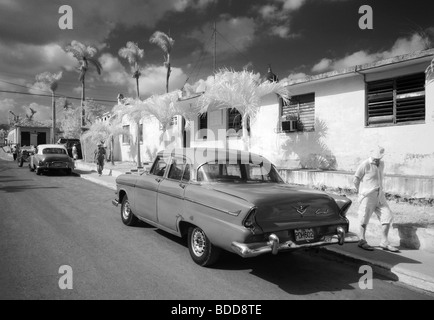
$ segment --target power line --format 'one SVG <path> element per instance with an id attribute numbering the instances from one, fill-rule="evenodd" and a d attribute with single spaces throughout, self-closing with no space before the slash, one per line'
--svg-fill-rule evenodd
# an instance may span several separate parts
<path id="1" fill-rule="evenodd" d="M 226 41 L 229 45 L 237 51 L 239 55 L 243 57 L 247 62 L 251 62 L 252 60 L 244 54 L 237 48 L 228 40 L 217 30 L 215 31 L 220 35 L 222 39 Z M 253 63 L 252 64 L 253 66 Z"/>
<path id="2" fill-rule="evenodd" d="M 38 94 L 22 92 L 5 90 L 0 90 L 0 92 L 5 93 L 18 94 L 34 96 L 45 97 L 52 97 L 52 95 L 44 94 Z M 64 98 L 72 100 L 81 100 L 81 98 L 74 97 L 62 95 L 57 95 L 54 97 L 60 98 Z M 85 99 L 88 100 L 99 102 L 116 103 L 118 102 L 116 101 L 112 100 L 96 99 L 92 99 Z"/>

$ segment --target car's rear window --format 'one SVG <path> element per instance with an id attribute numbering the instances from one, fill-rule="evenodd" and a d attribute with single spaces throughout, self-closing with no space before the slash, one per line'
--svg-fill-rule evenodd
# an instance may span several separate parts
<path id="1" fill-rule="evenodd" d="M 273 166 L 265 166 L 261 164 L 243 164 L 239 162 L 235 164 L 208 164 L 210 163 L 205 164 L 198 169 L 198 174 L 197 181 L 218 182 L 243 182 L 248 183 L 254 182 L 258 183 L 263 182 L 275 182 L 279 183 L 283 182 Z"/>
<path id="2" fill-rule="evenodd" d="M 42 154 L 66 154 L 66 151 L 64 149 L 60 148 L 46 148 L 42 150 Z"/>

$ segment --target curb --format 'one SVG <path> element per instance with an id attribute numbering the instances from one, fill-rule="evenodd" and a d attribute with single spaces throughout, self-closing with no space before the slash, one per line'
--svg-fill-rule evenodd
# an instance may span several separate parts
<path id="1" fill-rule="evenodd" d="M 395 281 L 402 283 L 411 287 L 426 291 L 427 292 L 434 293 L 434 277 L 414 271 L 398 266 L 394 266 L 389 263 L 367 258 L 359 255 L 344 251 L 331 247 L 324 247 L 323 250 L 328 254 L 338 256 L 343 259 L 350 260 L 356 263 L 363 264 L 370 264 L 373 268 L 374 272 Z"/>
<path id="2" fill-rule="evenodd" d="M 79 176 L 85 180 L 98 184 L 113 190 L 115 191 L 117 190 L 116 185 L 116 184 L 111 183 L 103 181 L 100 179 L 99 179 L 92 177 L 87 176 L 82 174 L 78 174 Z"/>

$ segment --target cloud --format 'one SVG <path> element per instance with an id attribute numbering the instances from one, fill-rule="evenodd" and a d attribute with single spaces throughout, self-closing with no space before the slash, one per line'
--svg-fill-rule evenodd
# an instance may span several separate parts
<path id="1" fill-rule="evenodd" d="M 136 93 L 136 82 L 134 78 L 132 78 L 132 73 L 127 71 L 127 70 L 118 58 L 110 54 L 103 54 L 99 60 L 103 67 L 103 71 L 101 77 L 104 82 L 118 86 L 120 91 L 127 87 L 128 95 L 135 97 Z M 141 76 L 139 79 L 139 90 L 142 99 L 148 96 L 165 92 L 167 70 L 164 66 L 146 65 L 141 71 Z M 172 67 L 172 70 L 169 82 L 169 90 L 179 89 L 183 86 L 187 76 L 181 68 Z"/>
<path id="2" fill-rule="evenodd" d="M 307 77 L 307 74 L 300 72 L 298 73 L 293 73 L 289 74 L 286 78 L 279 80 L 282 82 L 288 82 L 293 81 L 298 79 L 302 79 Z"/>
<path id="3" fill-rule="evenodd" d="M 248 49 L 253 42 L 256 26 L 253 18 L 241 17 L 232 17 L 228 15 L 222 15 L 217 23 L 217 29 L 219 33 L 224 39 L 225 41 L 220 44 L 217 48 L 217 54 L 232 52 L 234 52 L 233 45 L 240 51 L 244 51 Z M 210 37 L 211 31 L 213 28 L 213 23 L 208 23 L 201 28 L 192 32 L 190 36 L 205 44 Z M 213 46 L 204 47 L 208 53 L 213 53 Z"/>
<path id="4" fill-rule="evenodd" d="M 319 73 L 334 70 L 339 70 L 355 66 L 373 62 L 397 56 L 419 51 L 424 50 L 426 45 L 426 39 L 417 33 L 407 38 L 399 38 L 389 50 L 373 53 L 371 53 L 365 50 L 358 51 L 339 59 L 334 59 L 324 58 L 322 59 L 312 67 L 312 72 Z"/>
<path id="5" fill-rule="evenodd" d="M 183 12 L 188 9 L 197 10 L 202 10 L 212 3 L 212 0 L 149 0 L 145 1 L 129 0 L 124 0 L 120 6 L 119 0 L 90 1 L 76 0 L 70 0 L 66 2 L 73 10 L 73 30 L 60 30 L 58 23 L 62 15 L 58 11 L 61 5 L 58 1 L 46 0 L 31 1 L 25 0 L 1 0 L 0 5 L 0 26 L 3 41 L 10 43 L 23 43 L 40 45 L 58 41 L 64 45 L 75 39 L 96 45 L 103 44 L 108 35 L 118 26 L 130 27 L 143 26 L 150 28 L 154 28 L 159 20 L 169 12 Z M 29 32 L 29 30 L 36 31 L 38 32 Z"/>
<path id="6" fill-rule="evenodd" d="M 6 99 L 0 100 L 0 124 L 8 123 L 9 119 L 13 119 L 13 115 L 9 112 L 11 111 L 17 116 L 18 116 L 22 119 L 26 118 L 26 114 L 30 115 L 30 108 L 38 112 L 34 116 L 33 120 L 42 121 L 47 120 L 51 118 L 51 107 L 49 106 L 42 105 L 35 103 L 31 103 L 28 105 L 20 105 L 13 99 Z"/>
<path id="7" fill-rule="evenodd" d="M 297 37 L 299 34 L 292 34 L 290 27 L 291 20 L 294 13 L 299 10 L 307 3 L 315 0 L 268 0 L 268 3 L 260 6 L 256 6 L 254 10 L 264 22 L 269 35 L 276 36 L 285 39 Z M 351 1 L 352 0 L 322 0 L 320 1 L 337 2 Z"/>
<path id="8" fill-rule="evenodd" d="M 52 72 L 57 72 L 63 69 L 70 71 L 76 68 L 77 62 L 73 57 L 64 52 L 62 48 L 57 44 L 50 43 L 45 45 L 19 44 L 10 44 L 8 45 L 0 42 L 0 52 L 2 52 L 2 58 L 0 61 L 0 69 L 6 73 L 13 73 L 17 71 L 17 65 L 24 73 L 37 75 L 36 74 L 47 71 Z"/>

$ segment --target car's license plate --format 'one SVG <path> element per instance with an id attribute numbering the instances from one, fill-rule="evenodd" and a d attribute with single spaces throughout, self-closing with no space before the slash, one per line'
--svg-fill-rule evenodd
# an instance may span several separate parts
<path id="1" fill-rule="evenodd" d="M 314 240 L 315 236 L 314 235 L 314 230 L 312 229 L 298 229 L 294 230 L 295 235 L 295 239 L 297 242 L 302 241 L 309 241 Z"/>
<path id="2" fill-rule="evenodd" d="M 64 164 L 62 163 L 52 163 L 52 166 L 55 167 L 64 167 Z"/>

